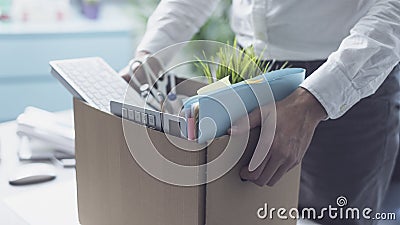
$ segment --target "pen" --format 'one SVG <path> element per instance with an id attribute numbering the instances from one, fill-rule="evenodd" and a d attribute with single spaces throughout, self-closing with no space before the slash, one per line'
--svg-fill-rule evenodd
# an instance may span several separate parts
<path id="1" fill-rule="evenodd" d="M 176 85 L 176 78 L 175 74 L 170 73 L 169 75 L 171 87 L 171 91 L 170 91 L 171 93 L 176 95 L 176 89 L 175 91 Z"/>
<path id="2" fill-rule="evenodd" d="M 198 123 L 199 107 L 199 103 L 197 102 L 193 104 L 191 109 L 191 113 L 194 121 L 194 136 L 196 140 L 198 136 L 197 130 L 198 132 Z"/>
<path id="3" fill-rule="evenodd" d="M 172 93 L 169 93 L 167 97 L 168 97 L 169 106 L 171 107 L 172 111 L 173 113 L 174 111 L 174 114 L 180 111 L 181 107 L 182 107 L 182 103 L 181 99 L 178 99 L 177 95 Z"/>
<path id="4" fill-rule="evenodd" d="M 195 126 L 194 109 L 194 104 L 193 104 L 186 110 L 190 112 L 188 112 L 187 126 L 188 140 L 195 140 Z"/>

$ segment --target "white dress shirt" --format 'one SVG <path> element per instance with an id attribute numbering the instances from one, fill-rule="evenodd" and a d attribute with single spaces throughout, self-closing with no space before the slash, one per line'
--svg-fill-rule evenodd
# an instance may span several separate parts
<path id="1" fill-rule="evenodd" d="M 263 59 L 290 60 L 315 60 L 328 58 L 327 62 L 305 80 L 301 86 L 310 91 L 319 101 L 332 119 L 338 118 L 360 100 L 374 93 L 383 82 L 392 69 L 400 62 L 400 0 L 241 0 L 232 0 L 231 26 L 236 35 L 238 42 L 245 47 L 253 45 L 257 53 L 264 52 Z M 153 53 L 172 44 L 190 39 L 206 21 L 218 4 L 218 0 L 162 0 L 148 22 L 146 33 L 137 50 L 145 50 Z"/>

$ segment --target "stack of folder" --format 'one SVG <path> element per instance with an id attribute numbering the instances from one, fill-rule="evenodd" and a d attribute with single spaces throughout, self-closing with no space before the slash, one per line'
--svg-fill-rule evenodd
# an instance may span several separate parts
<path id="1" fill-rule="evenodd" d="M 190 140 L 197 140 L 198 143 L 204 143 L 215 138 L 225 135 L 227 131 L 235 121 L 244 116 L 258 107 L 281 100 L 293 92 L 305 78 L 305 70 L 301 68 L 289 68 L 270 72 L 232 85 L 227 77 L 198 90 L 197 95 L 185 100 L 183 109 L 187 123 L 187 138 Z"/>

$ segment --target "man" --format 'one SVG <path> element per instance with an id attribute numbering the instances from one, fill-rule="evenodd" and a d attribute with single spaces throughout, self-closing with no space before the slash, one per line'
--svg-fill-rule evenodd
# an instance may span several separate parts
<path id="1" fill-rule="evenodd" d="M 335 206 L 338 195 L 347 197 L 349 206 L 361 209 L 368 207 L 378 211 L 386 192 L 397 154 L 399 138 L 400 76 L 400 0 L 301 0 L 233 0 L 231 26 L 240 45 L 244 47 L 254 46 L 256 52 L 261 53 L 264 48 L 263 60 L 289 61 L 292 66 L 306 68 L 308 77 L 293 94 L 276 104 L 277 117 L 276 132 L 272 146 L 264 162 L 253 173 L 243 168 L 241 177 L 260 185 L 274 185 L 289 170 L 298 163 L 302 162 L 300 206 L 321 208 L 330 205 Z M 136 57 L 140 60 L 143 56 L 178 42 L 189 40 L 204 23 L 213 11 L 219 1 L 211 0 L 194 1 L 190 0 L 163 0 L 149 19 L 147 30 L 142 41 L 138 47 Z M 373 224 L 374 220 L 332 220 L 326 217 L 319 223 L 338 224 Z M 252 127 L 260 125 L 261 119 L 257 111 L 250 113 L 250 123 Z M 232 135 L 242 132 L 243 127 L 236 125 L 230 131 Z"/>

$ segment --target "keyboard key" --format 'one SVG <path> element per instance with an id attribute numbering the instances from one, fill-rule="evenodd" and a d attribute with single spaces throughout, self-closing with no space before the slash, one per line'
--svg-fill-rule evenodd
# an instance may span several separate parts
<path id="1" fill-rule="evenodd" d="M 122 102 L 127 88 L 129 88 L 128 84 L 106 63 L 101 58 L 84 58 L 80 59 L 54 61 L 50 62 L 54 70 L 57 71 L 58 75 L 64 79 L 70 81 L 73 87 L 75 87 L 77 92 L 90 104 L 100 109 L 105 109 L 105 111 L 109 111 L 110 103 L 111 100 Z M 130 103 L 134 103 L 136 105 L 143 105 L 143 100 L 137 92 Z"/>

